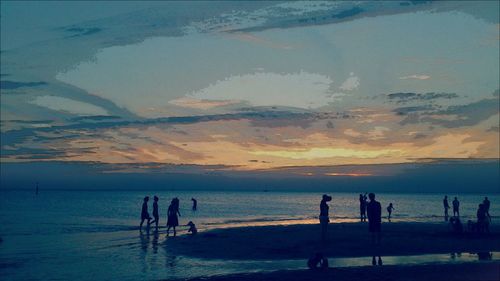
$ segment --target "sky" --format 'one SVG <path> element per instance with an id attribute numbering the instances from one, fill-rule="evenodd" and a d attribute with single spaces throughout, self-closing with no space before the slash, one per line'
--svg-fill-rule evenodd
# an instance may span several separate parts
<path id="1" fill-rule="evenodd" d="M 157 173 L 158 169 L 174 173 L 193 174 L 216 172 L 251 175 L 273 173 L 282 177 L 350 178 L 359 177 L 395 176 L 413 164 L 445 162 L 451 175 L 456 172 L 456 162 L 446 162 L 451 159 L 465 163 L 488 163 L 498 168 L 499 150 L 500 29 L 498 1 L 426 1 L 348 2 L 311 1 L 135 2 L 20 2 L 2 1 L 1 6 L 1 152 L 2 176 L 10 177 L 5 169 L 24 167 L 26 174 L 37 162 L 58 167 L 63 162 L 99 173 Z M 498 170 L 493 169 L 492 182 L 498 186 Z"/>

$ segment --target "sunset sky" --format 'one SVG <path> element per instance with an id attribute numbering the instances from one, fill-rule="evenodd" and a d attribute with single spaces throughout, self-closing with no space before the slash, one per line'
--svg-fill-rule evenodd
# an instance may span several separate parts
<path id="1" fill-rule="evenodd" d="M 456 2 L 408 1 L 370 2 L 143 2 L 72 3 L 68 2 L 8 2 L 1 3 L 1 162 L 69 161 L 77 163 L 128 164 L 136 169 L 148 170 L 153 163 L 175 166 L 180 164 L 250 172 L 287 167 L 326 167 L 344 165 L 412 163 L 440 159 L 499 159 L 499 1 Z M 375 172 L 355 168 L 339 171 L 322 170 L 322 176 L 370 176 Z"/>

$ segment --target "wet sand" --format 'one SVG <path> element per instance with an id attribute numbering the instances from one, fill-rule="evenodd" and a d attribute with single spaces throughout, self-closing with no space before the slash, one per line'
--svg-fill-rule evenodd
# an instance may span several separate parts
<path id="1" fill-rule="evenodd" d="M 314 280 L 319 281 L 323 280 L 350 281 L 358 280 L 381 281 L 419 281 L 423 280 L 432 281 L 495 281 L 499 280 L 500 274 L 500 263 L 492 262 L 486 263 L 451 264 L 431 265 L 409 266 L 378 266 L 343 268 L 334 268 L 323 271 L 317 270 L 296 270 L 278 271 L 266 273 L 235 274 L 231 275 L 191 279 L 191 281 L 205 280 L 206 281 L 227 281 L 231 280 L 248 281 L 257 281 L 261 280 L 272 281 L 282 281 Z"/>
<path id="2" fill-rule="evenodd" d="M 320 225 L 300 225 L 278 226 L 246 227 L 215 230 L 204 232 L 194 236 L 187 235 L 167 239 L 165 246 L 170 253 L 199 258 L 217 259 L 258 260 L 289 259 L 302 259 L 307 260 L 312 253 L 320 251 L 328 257 L 356 257 L 371 256 L 375 251 L 370 247 L 371 241 L 367 223 L 340 223 L 329 225 L 328 234 L 328 240 L 325 244 L 320 241 Z M 479 252 L 500 251 L 500 226 L 492 225 L 490 234 L 478 235 L 474 233 L 465 233 L 459 236 L 451 233 L 448 224 L 444 223 L 382 223 L 382 243 L 379 252 L 381 256 L 415 255 L 422 254 L 447 254 L 457 252 Z"/>

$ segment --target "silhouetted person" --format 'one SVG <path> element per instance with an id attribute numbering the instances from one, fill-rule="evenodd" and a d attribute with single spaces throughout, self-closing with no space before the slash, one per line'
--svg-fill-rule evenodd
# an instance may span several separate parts
<path id="1" fill-rule="evenodd" d="M 328 202 L 332 200 L 332 197 L 325 194 L 324 194 L 321 201 L 320 206 L 320 213 L 319 218 L 321 226 L 321 239 L 322 241 L 326 241 L 327 233 L 327 229 L 329 221 L 329 207 L 327 203 Z"/>
<path id="2" fill-rule="evenodd" d="M 197 209 L 197 200 L 195 198 L 191 198 L 192 202 L 193 202 L 192 209 L 194 211 L 198 210 Z"/>
<path id="3" fill-rule="evenodd" d="M 393 210 L 395 210 L 392 203 L 391 202 L 387 208 L 388 215 L 388 219 L 390 222 L 391 218 L 391 215 Z"/>
<path id="4" fill-rule="evenodd" d="M 481 233 L 484 232 L 488 232 L 489 234 L 489 222 L 487 219 L 485 208 L 484 204 L 479 204 L 477 212 L 477 231 Z"/>
<path id="5" fill-rule="evenodd" d="M 445 217 L 445 221 L 448 221 L 448 209 L 450 209 L 450 206 L 449 205 L 447 196 L 445 196 L 443 200 L 443 204 Z"/>
<path id="6" fill-rule="evenodd" d="M 460 204 L 457 198 L 458 197 L 455 197 L 452 203 L 453 207 L 453 215 L 455 216 L 459 216 L 459 204 Z"/>
<path id="7" fill-rule="evenodd" d="M 153 214 L 154 220 L 149 224 L 155 223 L 155 227 L 157 231 L 158 230 L 159 218 L 158 202 L 159 198 L 156 196 L 154 196 L 153 210 Z"/>
<path id="8" fill-rule="evenodd" d="M 197 233 L 197 229 L 195 225 L 192 221 L 188 221 L 190 222 L 186 225 L 189 226 L 188 232 L 189 234 L 189 232 L 193 234 L 191 235 L 196 235 Z"/>
<path id="9" fill-rule="evenodd" d="M 366 220 L 366 208 L 367 202 L 366 192 L 365 195 L 361 194 L 359 194 L 360 212 L 360 218 L 361 222 L 365 222 Z"/>
<path id="10" fill-rule="evenodd" d="M 321 253 L 315 253 L 314 255 L 310 257 L 307 264 L 310 270 L 311 269 L 318 269 L 318 267 L 321 269 L 327 269 L 328 267 L 328 261 L 326 257 Z"/>
<path id="11" fill-rule="evenodd" d="M 454 233 L 459 234 L 463 232 L 463 226 L 459 218 L 457 217 L 451 217 L 449 221 L 451 228 L 453 232 Z"/>
<path id="12" fill-rule="evenodd" d="M 488 197 L 485 197 L 485 198 L 483 202 L 484 209 L 488 218 L 489 221 L 491 221 L 491 217 L 489 213 L 490 205 L 490 200 L 489 202 Z"/>
<path id="13" fill-rule="evenodd" d="M 168 209 L 167 216 L 167 235 L 168 237 L 170 228 L 173 228 L 174 236 L 175 238 L 176 234 L 176 228 L 179 224 L 177 215 L 181 216 L 180 212 L 179 211 L 179 199 L 177 198 L 173 198 L 175 199 L 172 199 L 171 203 Z"/>
<path id="14" fill-rule="evenodd" d="M 492 253 L 490 252 L 478 252 L 477 255 L 479 260 L 491 260 L 492 258 Z"/>
<path id="15" fill-rule="evenodd" d="M 151 218 L 148 212 L 148 207 L 147 203 L 149 200 L 149 196 L 145 196 L 147 197 L 144 197 L 142 206 L 141 215 L 140 231 L 142 231 L 142 227 L 145 220 L 147 220 L 147 226 L 149 227 L 150 222 Z"/>
<path id="16" fill-rule="evenodd" d="M 369 226 L 369 231 L 371 234 L 372 241 L 372 245 L 374 252 L 372 259 L 372 264 L 375 265 L 376 263 L 376 256 L 378 256 L 378 264 L 382 266 L 382 262 L 379 250 L 381 238 L 381 204 L 375 200 L 375 194 L 370 192 L 369 197 L 370 201 L 367 205 L 367 211 Z"/>

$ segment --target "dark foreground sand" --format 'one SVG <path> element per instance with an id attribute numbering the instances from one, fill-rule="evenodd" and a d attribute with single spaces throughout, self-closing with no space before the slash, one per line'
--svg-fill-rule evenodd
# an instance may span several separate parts
<path id="1" fill-rule="evenodd" d="M 420 281 L 493 281 L 500 280 L 500 263 L 487 263 L 451 264 L 439 265 L 401 266 L 387 266 L 343 268 L 336 268 L 323 271 L 301 270 L 278 271 L 269 273 L 238 274 L 205 278 L 196 278 L 191 281 L 205 280 L 210 281 L 227 281 L 231 280 L 248 281 L 257 281 L 261 280 L 276 281 L 294 281 L 303 280 L 320 281 L 324 280 L 347 281 Z"/>
<path id="2" fill-rule="evenodd" d="M 243 260 L 304 259 L 304 264 L 313 252 L 321 251 L 328 257 L 363 257 L 372 256 L 371 239 L 365 223 L 343 223 L 329 225 L 328 243 L 319 242 L 320 225 L 267 226 L 224 229 L 200 233 L 195 236 L 184 236 L 167 239 L 165 246 L 173 254 L 212 259 Z M 192 279 L 213 281 L 222 280 L 240 280 L 244 281 L 265 280 L 273 281 L 296 280 L 332 280 L 341 281 L 352 280 L 375 281 L 387 280 L 402 281 L 408 280 L 415 281 L 463 281 L 500 280 L 500 262 L 495 261 L 454 264 L 403 265 L 353 267 L 343 268 L 332 268 L 325 271 L 299 270 L 291 270 L 266 273 L 252 273 Z M 500 251 L 500 227 L 493 225 L 490 234 L 479 235 L 475 233 L 453 234 L 446 223 L 384 223 L 382 227 L 383 235 L 380 255 L 387 256 L 429 254 L 448 254 L 458 252 L 481 252 Z"/>
<path id="3" fill-rule="evenodd" d="M 305 225 L 273 226 L 234 228 L 217 230 L 201 233 L 195 236 L 183 236 L 167 239 L 166 246 L 168 251 L 175 254 L 201 258 L 220 259 L 246 259 L 253 260 L 292 259 L 307 259 L 314 252 L 321 251 L 328 257 L 354 257 L 371 256 L 373 252 L 370 246 L 371 242 L 366 223 L 343 223 L 329 225 L 328 243 L 319 242 L 319 225 Z M 383 223 L 382 228 L 383 234 L 380 255 L 385 256 L 410 255 L 440 253 L 500 251 L 500 228 L 496 225 L 492 225 L 490 235 L 467 234 L 455 235 L 451 233 L 446 223 Z"/>

